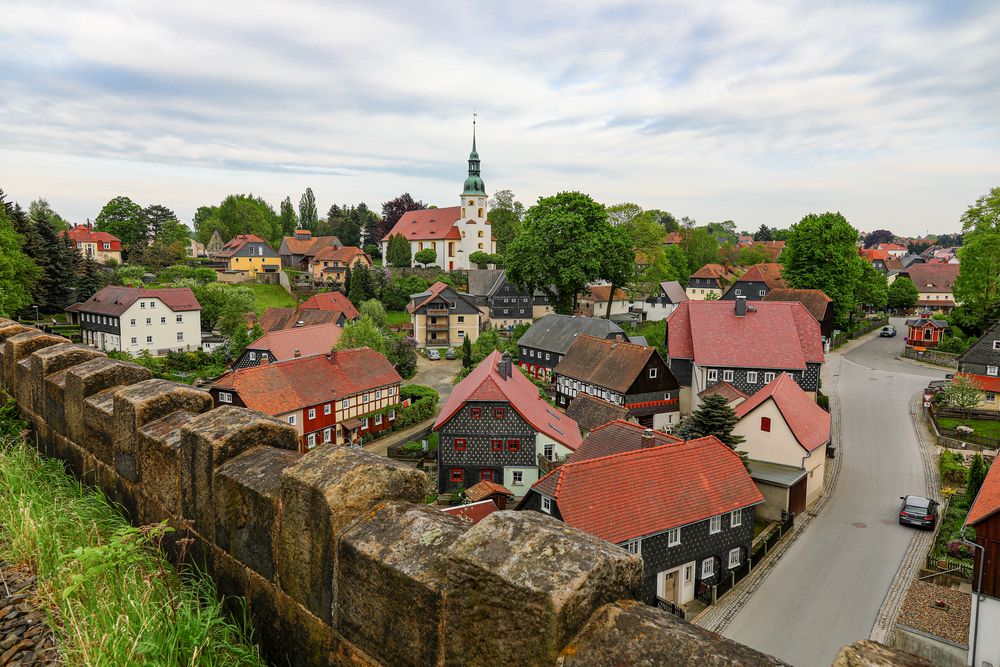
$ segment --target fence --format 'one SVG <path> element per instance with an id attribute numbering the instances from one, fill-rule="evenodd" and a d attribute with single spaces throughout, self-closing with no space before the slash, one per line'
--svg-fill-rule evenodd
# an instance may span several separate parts
<path id="1" fill-rule="evenodd" d="M 888 324 L 889 322 L 888 317 L 883 315 L 879 317 L 865 320 L 861 323 L 851 332 L 842 332 L 833 337 L 832 346 L 834 348 L 844 344 L 849 340 L 857 338 Z"/>
<path id="2" fill-rule="evenodd" d="M 731 590 L 734 586 L 751 573 L 766 556 L 794 526 L 795 514 L 783 512 L 783 519 L 768 533 L 754 544 L 748 559 L 735 569 L 731 570 L 715 584 L 700 582 L 696 595 L 697 599 L 708 605 L 715 604 L 719 598 Z"/>
<path id="3" fill-rule="evenodd" d="M 1000 448 L 1000 438 L 986 436 L 976 433 L 960 433 L 955 429 L 942 426 L 938 420 L 939 417 L 991 421 L 1000 419 L 1000 414 L 994 412 L 979 410 L 970 411 L 967 418 L 965 412 L 953 409 L 932 407 L 929 411 L 929 415 L 938 434 L 942 438 L 946 438 L 958 441 L 963 445 L 970 444 L 982 448 L 993 450 Z M 948 443 L 942 442 L 943 445 L 948 446 Z"/>
<path id="4" fill-rule="evenodd" d="M 936 574 L 941 574 L 948 573 L 962 578 L 970 582 L 973 580 L 974 562 L 949 556 L 934 557 L 932 553 L 928 553 L 926 560 L 926 566 L 928 570 L 932 570 Z"/>

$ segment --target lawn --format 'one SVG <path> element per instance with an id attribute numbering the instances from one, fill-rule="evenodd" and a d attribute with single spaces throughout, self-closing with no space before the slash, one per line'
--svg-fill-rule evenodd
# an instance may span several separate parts
<path id="1" fill-rule="evenodd" d="M 280 307 L 293 308 L 297 305 L 294 296 L 288 293 L 281 285 L 263 284 L 252 284 L 245 283 L 241 284 L 232 284 L 233 287 L 244 287 L 252 290 L 255 295 L 255 299 L 259 309 L 262 311 L 268 307 Z"/>
<path id="2" fill-rule="evenodd" d="M 967 420 L 958 418 L 943 417 L 939 417 L 937 421 L 942 428 L 955 429 L 957 426 L 964 425 L 972 428 L 975 434 L 990 438 L 1000 439 L 1000 421 L 988 420 L 977 420 L 971 419 Z"/>
<path id="3" fill-rule="evenodd" d="M 405 324 L 409 324 L 411 320 L 410 314 L 404 311 L 386 311 L 386 317 L 387 323 L 391 326 Z"/>

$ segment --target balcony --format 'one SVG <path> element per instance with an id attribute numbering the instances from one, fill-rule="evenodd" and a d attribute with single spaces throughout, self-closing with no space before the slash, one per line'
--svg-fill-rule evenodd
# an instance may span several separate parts
<path id="1" fill-rule="evenodd" d="M 450 326 L 447 322 L 439 323 L 432 323 L 428 322 L 425 328 L 429 331 L 448 331 Z"/>
<path id="2" fill-rule="evenodd" d="M 431 317 L 438 316 L 447 316 L 449 312 L 448 308 L 438 307 L 428 307 L 426 310 L 426 314 Z"/>

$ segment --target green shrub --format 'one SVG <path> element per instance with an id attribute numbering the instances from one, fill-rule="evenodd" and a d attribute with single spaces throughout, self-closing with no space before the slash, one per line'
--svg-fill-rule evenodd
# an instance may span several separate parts
<path id="1" fill-rule="evenodd" d="M 940 456 L 939 464 L 940 476 L 942 480 L 953 484 L 964 485 L 966 482 L 968 469 L 964 464 L 964 460 L 961 454 L 954 453 L 948 450 L 944 450 Z"/>

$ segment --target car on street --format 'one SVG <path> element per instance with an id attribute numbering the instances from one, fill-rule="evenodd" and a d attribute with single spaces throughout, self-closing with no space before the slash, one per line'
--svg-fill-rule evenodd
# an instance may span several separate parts
<path id="1" fill-rule="evenodd" d="M 430 360 L 440 360 L 441 358 L 440 352 L 436 349 L 431 349 L 427 351 L 427 358 Z"/>
<path id="2" fill-rule="evenodd" d="M 455 348 L 450 348 L 446 351 L 445 358 L 449 360 L 453 360 L 457 358 L 457 354 Z"/>
<path id="3" fill-rule="evenodd" d="M 938 516 L 938 505 L 937 501 L 921 496 L 908 495 L 899 497 L 902 501 L 898 517 L 900 525 L 907 525 L 930 529 L 935 527 Z"/>
<path id="4" fill-rule="evenodd" d="M 895 327 L 890 325 L 886 325 L 881 328 L 880 333 L 880 337 L 894 337 L 897 335 L 897 331 Z"/>

